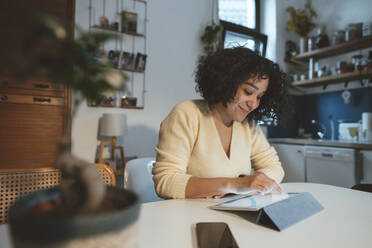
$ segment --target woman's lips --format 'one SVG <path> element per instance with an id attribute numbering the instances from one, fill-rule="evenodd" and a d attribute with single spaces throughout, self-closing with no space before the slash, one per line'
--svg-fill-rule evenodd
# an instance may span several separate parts
<path id="1" fill-rule="evenodd" d="M 249 111 L 245 109 L 239 105 L 239 107 L 244 115 L 248 115 L 250 111 Z"/>

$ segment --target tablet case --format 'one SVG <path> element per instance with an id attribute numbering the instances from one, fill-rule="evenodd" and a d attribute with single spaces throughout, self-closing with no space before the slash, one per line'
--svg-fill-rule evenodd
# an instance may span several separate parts
<path id="1" fill-rule="evenodd" d="M 325 208 L 308 192 L 300 193 L 296 195 L 262 208 L 259 212 L 256 219 L 256 224 L 263 225 L 276 230 L 281 231 L 323 210 Z"/>

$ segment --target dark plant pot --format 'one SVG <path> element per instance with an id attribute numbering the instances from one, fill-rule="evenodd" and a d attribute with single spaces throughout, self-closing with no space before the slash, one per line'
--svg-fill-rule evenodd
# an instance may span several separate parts
<path id="1" fill-rule="evenodd" d="M 17 200 L 11 207 L 9 211 L 9 221 L 11 236 L 13 242 L 14 248 L 27 247 L 131 247 L 136 247 L 137 220 L 140 208 L 138 198 L 134 193 L 117 187 L 107 186 L 106 196 L 110 197 L 120 203 L 114 210 L 95 214 L 85 215 L 61 215 L 51 214 L 39 215 L 33 214 L 32 210 L 37 206 L 43 203 L 53 201 L 60 199 L 60 194 L 59 187 L 34 192 Z"/>

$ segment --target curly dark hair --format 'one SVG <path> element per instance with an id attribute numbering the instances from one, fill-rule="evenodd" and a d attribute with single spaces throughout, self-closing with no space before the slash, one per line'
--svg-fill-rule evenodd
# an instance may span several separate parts
<path id="1" fill-rule="evenodd" d="M 248 121 L 256 120 L 254 121 L 263 120 L 264 117 L 271 118 L 275 121 L 281 121 L 284 109 L 287 102 L 287 87 L 286 74 L 281 70 L 277 64 L 263 57 L 247 48 L 241 47 L 234 47 L 236 48 L 222 49 L 208 55 L 200 57 L 198 62 L 195 80 L 197 84 L 195 88 L 198 93 L 207 101 L 210 106 L 220 102 L 226 107 L 228 102 L 233 101 L 238 88 L 245 81 L 252 77 L 257 77 L 261 79 L 269 78 L 269 85 L 267 91 L 261 99 L 259 106 L 246 117 Z"/>

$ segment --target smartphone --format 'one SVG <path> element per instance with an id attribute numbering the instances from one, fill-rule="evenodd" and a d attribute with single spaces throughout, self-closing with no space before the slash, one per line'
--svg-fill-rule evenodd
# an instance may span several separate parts
<path id="1" fill-rule="evenodd" d="M 196 232 L 197 238 L 198 248 L 239 248 L 235 240 L 229 227 L 226 223 L 218 222 L 202 222 L 196 224 Z"/>

